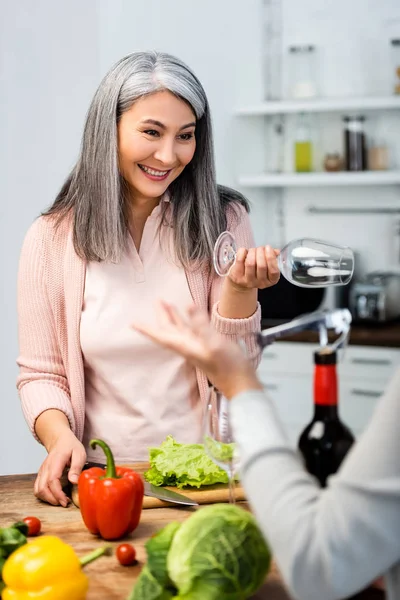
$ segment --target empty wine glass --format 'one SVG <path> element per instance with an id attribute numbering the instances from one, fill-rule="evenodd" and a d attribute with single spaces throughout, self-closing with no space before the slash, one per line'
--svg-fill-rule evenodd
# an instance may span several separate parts
<path id="1" fill-rule="evenodd" d="M 228 409 L 228 400 L 215 388 L 212 385 L 209 389 L 209 395 L 204 420 L 203 432 L 204 446 L 207 453 L 213 461 L 227 473 L 229 486 L 229 502 L 235 504 L 234 483 L 235 474 L 238 468 L 239 460 L 236 444 L 234 442 L 229 420 Z"/>
<path id="2" fill-rule="evenodd" d="M 349 283 L 352 277 L 354 269 L 354 254 L 350 248 L 310 238 L 301 238 L 288 243 L 280 252 L 278 259 L 278 266 L 281 273 L 288 281 L 300 287 L 321 287 L 345 285 Z M 218 237 L 214 249 L 213 261 L 216 272 L 221 276 L 227 276 L 236 259 L 236 244 L 234 236 L 226 230 Z"/>

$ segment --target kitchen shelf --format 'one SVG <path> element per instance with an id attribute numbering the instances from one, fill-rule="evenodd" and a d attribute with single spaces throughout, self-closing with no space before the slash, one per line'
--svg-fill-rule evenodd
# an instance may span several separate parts
<path id="1" fill-rule="evenodd" d="M 400 96 L 390 96 L 341 97 L 333 98 L 317 98 L 301 100 L 288 100 L 268 102 L 261 103 L 257 105 L 240 108 L 235 111 L 236 116 L 256 116 L 280 114 L 290 114 L 302 112 L 314 112 L 318 113 L 327 112 L 358 111 L 389 110 L 400 109 Z"/>
<path id="2" fill-rule="evenodd" d="M 279 187 L 326 186 L 352 186 L 375 185 L 400 185 L 400 171 L 394 171 L 354 172 L 342 172 L 328 173 L 324 172 L 312 173 L 294 173 L 272 174 L 265 174 L 242 176 L 238 177 L 238 183 L 244 187 Z"/>

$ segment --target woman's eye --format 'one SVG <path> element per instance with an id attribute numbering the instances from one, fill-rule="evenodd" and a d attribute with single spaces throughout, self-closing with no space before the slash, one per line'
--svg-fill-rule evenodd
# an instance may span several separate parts
<path id="1" fill-rule="evenodd" d="M 159 134 L 159 132 L 155 130 L 145 130 L 144 133 L 151 136 L 158 136 Z"/>
<path id="2" fill-rule="evenodd" d="M 194 134 L 192 133 L 184 133 L 186 134 L 182 134 L 178 137 L 184 141 L 188 141 L 193 138 Z"/>

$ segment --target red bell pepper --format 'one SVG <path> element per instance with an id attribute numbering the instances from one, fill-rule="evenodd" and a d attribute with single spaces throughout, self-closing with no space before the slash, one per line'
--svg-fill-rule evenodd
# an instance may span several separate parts
<path id="1" fill-rule="evenodd" d="M 98 444 L 104 451 L 106 458 L 106 468 L 94 467 L 81 472 L 78 482 L 78 489 L 80 509 L 85 525 L 91 533 L 99 535 L 106 540 L 118 539 L 132 532 L 138 526 L 142 508 L 144 492 L 144 485 L 141 476 L 130 468 L 115 466 L 114 458 L 110 448 L 104 441 L 95 439 L 90 441 L 90 445 L 94 450 Z"/>

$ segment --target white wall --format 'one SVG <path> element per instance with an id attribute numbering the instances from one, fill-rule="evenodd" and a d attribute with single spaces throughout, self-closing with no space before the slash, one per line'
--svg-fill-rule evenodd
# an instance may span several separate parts
<path id="1" fill-rule="evenodd" d="M 0 395 L 0 474 L 36 471 L 44 455 L 43 449 L 31 436 L 23 418 L 15 386 L 17 353 L 16 280 L 19 253 L 24 234 L 35 217 L 50 204 L 77 155 L 83 121 L 87 106 L 99 78 L 96 22 L 91 3 L 78 0 L 55 2 L 51 0 L 2 0 L 2 15 L 0 23 L 1 91 L 0 130 L 0 168 L 2 287 L 1 324 Z"/>

